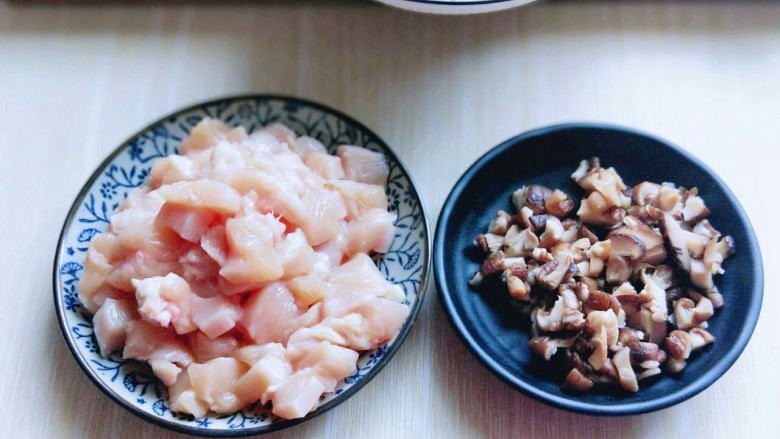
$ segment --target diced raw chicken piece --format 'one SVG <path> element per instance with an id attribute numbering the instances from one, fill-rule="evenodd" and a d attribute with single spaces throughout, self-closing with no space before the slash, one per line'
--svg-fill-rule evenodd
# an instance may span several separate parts
<path id="1" fill-rule="evenodd" d="M 135 289 L 132 284 L 132 279 L 142 279 L 159 276 L 164 276 L 170 273 L 176 272 L 180 272 L 180 266 L 175 253 L 165 253 L 157 254 L 139 250 L 127 252 L 124 262 L 118 263 L 116 267 L 107 278 L 107 283 L 111 286 L 123 291 L 134 291 Z"/>
<path id="2" fill-rule="evenodd" d="M 225 335 L 212 339 L 200 332 L 194 332 L 188 335 L 188 342 L 197 363 L 203 363 L 219 357 L 225 357 L 232 356 L 234 352 L 238 349 L 239 343 L 238 339 L 234 336 L 230 335 Z"/>
<path id="3" fill-rule="evenodd" d="M 261 345 L 257 345 L 255 344 L 243 346 L 236 351 L 234 355 L 237 359 L 245 363 L 249 366 L 252 366 L 263 358 L 270 355 L 280 357 L 278 358 L 283 358 L 285 353 L 285 347 L 280 343 L 268 343 Z"/>
<path id="4" fill-rule="evenodd" d="M 169 395 L 170 407 L 172 411 L 180 413 L 192 414 L 196 418 L 200 418 L 204 416 L 208 413 L 208 404 L 198 398 L 192 388 L 188 372 L 185 370 L 178 374 L 175 384 L 169 388 Z"/>
<path id="5" fill-rule="evenodd" d="M 335 287 L 333 292 L 326 297 L 322 302 L 322 314 L 326 317 L 341 317 L 354 311 L 358 306 L 374 297 L 371 292 L 363 289 L 348 289 Z"/>
<path id="6" fill-rule="evenodd" d="M 335 383 L 353 374 L 356 369 L 356 365 L 359 354 L 354 350 L 334 345 L 326 341 L 316 343 L 310 343 L 302 345 L 291 345 L 288 349 L 288 357 L 295 358 L 291 360 L 296 370 L 309 368 L 315 372 L 317 376 L 323 379 L 323 383 L 330 382 Z M 333 391 L 333 388 L 326 387 L 326 391 Z"/>
<path id="7" fill-rule="evenodd" d="M 254 159 L 258 160 L 267 157 L 268 155 L 280 153 L 287 149 L 278 139 L 268 132 L 257 131 L 250 134 L 245 142 L 242 143 L 242 147 L 246 148 L 252 155 Z"/>
<path id="8" fill-rule="evenodd" d="M 322 382 L 312 371 L 305 370 L 296 373 L 280 386 L 272 400 L 273 404 L 272 412 L 276 415 L 286 419 L 294 419 L 303 417 L 315 408 L 319 400 L 320 395 L 325 391 L 325 387 Z"/>
<path id="9" fill-rule="evenodd" d="M 112 250 L 114 245 L 115 237 L 112 233 L 104 233 L 93 237 L 89 245 L 86 257 L 84 273 L 82 275 L 77 288 L 80 302 L 91 312 L 95 312 L 99 305 L 93 302 L 93 297 L 105 284 L 108 277 L 113 270 L 111 259 Z"/>
<path id="10" fill-rule="evenodd" d="M 182 370 L 182 369 L 167 360 L 157 359 L 150 359 L 149 363 L 155 376 L 156 376 L 167 386 L 171 386 L 175 384 L 178 376 Z"/>
<path id="11" fill-rule="evenodd" d="M 178 261 L 181 266 L 182 277 L 190 284 L 199 280 L 209 280 L 218 275 L 220 268 L 219 264 L 199 246 L 194 246 L 181 255 Z"/>
<path id="12" fill-rule="evenodd" d="M 182 238 L 190 242 L 198 243 L 216 216 L 215 212 L 202 208 L 169 203 L 165 203 L 160 210 L 156 220 L 157 224 L 169 228 L 174 231 Z"/>
<path id="13" fill-rule="evenodd" d="M 283 124 L 276 122 L 278 123 L 273 123 L 260 129 L 259 131 L 268 133 L 275 137 L 280 142 L 287 144 L 290 151 L 295 152 L 298 150 L 295 132 Z"/>
<path id="14" fill-rule="evenodd" d="M 387 281 L 371 259 L 371 258 L 364 254 L 358 254 L 349 261 L 332 270 L 328 278 L 329 282 L 335 285 L 335 288 L 341 291 L 359 291 L 368 293 L 372 296 L 377 297 L 381 297 L 398 302 L 403 300 L 404 296 L 403 290 L 399 287 Z"/>
<path id="15" fill-rule="evenodd" d="M 340 158 L 326 153 L 318 152 L 310 152 L 305 155 L 304 160 L 305 165 L 322 178 L 329 180 L 337 180 L 342 179 L 345 177 Z"/>
<path id="16" fill-rule="evenodd" d="M 132 283 L 136 291 L 135 295 L 138 303 L 138 311 L 143 319 L 167 328 L 171 322 L 179 333 L 186 333 L 193 329 L 189 319 L 192 293 L 187 282 L 175 273 L 170 273 L 164 277 L 158 276 L 141 280 L 133 279 Z"/>
<path id="17" fill-rule="evenodd" d="M 274 247 L 275 242 L 279 242 L 285 226 L 270 214 L 260 215 L 258 212 L 244 216 L 227 219 L 226 232 L 229 249 L 229 256 L 220 273 L 224 278 L 233 283 L 240 283 L 263 282 L 278 279 L 283 275 L 283 266 Z"/>
<path id="18" fill-rule="evenodd" d="M 368 350 L 376 347 L 366 336 L 369 324 L 363 316 L 357 313 L 353 313 L 342 317 L 327 317 L 321 322 L 309 328 L 303 328 L 298 330 L 291 335 L 289 339 L 289 345 L 295 345 L 310 342 L 328 341 L 332 344 L 349 348 L 358 351 Z"/>
<path id="19" fill-rule="evenodd" d="M 197 166 L 193 160 L 185 156 L 177 155 L 172 155 L 160 159 L 155 162 L 150 172 L 150 180 L 153 188 L 157 188 L 163 185 L 174 183 L 180 181 L 185 181 L 197 179 L 198 171 Z"/>
<path id="20" fill-rule="evenodd" d="M 311 184 L 307 186 L 302 198 L 302 202 L 306 207 L 306 215 L 304 223 L 301 226 L 305 233 L 310 244 L 314 246 L 321 244 L 338 236 L 341 230 L 341 221 L 347 214 L 346 208 L 343 201 L 336 191 Z"/>
<path id="21" fill-rule="evenodd" d="M 311 327 L 320 322 L 323 318 L 322 307 L 322 303 L 315 303 L 304 313 L 293 322 L 291 326 L 292 328 L 292 332 L 296 331 L 301 328 Z"/>
<path id="22" fill-rule="evenodd" d="M 208 230 L 201 238 L 200 244 L 204 251 L 215 261 L 220 265 L 224 265 L 226 261 L 228 252 L 228 245 L 224 225 L 216 225 Z"/>
<path id="23" fill-rule="evenodd" d="M 188 346 L 172 332 L 168 329 L 140 320 L 128 322 L 127 331 L 127 338 L 122 357 L 146 361 L 153 359 L 162 359 L 184 366 L 190 365 L 194 359 Z"/>
<path id="24" fill-rule="evenodd" d="M 336 153 L 341 159 L 345 175 L 347 179 L 363 183 L 374 184 L 385 187 L 389 173 L 389 168 L 384 155 L 361 147 L 344 145 L 338 148 Z"/>
<path id="25" fill-rule="evenodd" d="M 397 334 L 409 315 L 409 309 L 406 305 L 380 298 L 375 298 L 361 304 L 357 310 L 368 322 L 369 330 L 367 336 L 372 342 L 376 346 L 389 340 Z"/>
<path id="26" fill-rule="evenodd" d="M 204 118 L 192 129 L 188 137 L 182 140 L 180 147 L 181 154 L 186 155 L 208 148 L 215 145 L 222 140 L 237 142 L 244 140 L 247 136 L 243 128 L 241 127 L 230 129 L 220 121 L 209 118 Z"/>
<path id="27" fill-rule="evenodd" d="M 389 250 L 395 235 L 395 225 L 396 215 L 381 209 L 370 209 L 359 218 L 349 223 L 346 236 L 346 248 L 345 255 L 350 256 L 360 253 L 364 253 L 377 252 L 384 253 Z"/>
<path id="28" fill-rule="evenodd" d="M 348 180 L 341 180 L 327 183 L 327 187 L 331 187 L 338 191 L 345 203 L 348 215 L 347 218 L 351 220 L 357 219 L 370 209 L 380 209 L 386 211 L 388 208 L 388 202 L 384 187 L 378 185 L 362 183 Z"/>
<path id="29" fill-rule="evenodd" d="M 335 267 L 341 264 L 344 257 L 344 250 L 346 246 L 344 242 L 344 236 L 346 233 L 346 224 L 342 224 L 342 231 L 339 236 L 322 244 L 318 245 L 313 248 L 317 254 L 322 254 L 327 256 L 328 267 Z"/>
<path id="30" fill-rule="evenodd" d="M 291 331 L 293 321 L 303 313 L 295 303 L 293 296 L 283 283 L 275 282 L 261 290 L 252 294 L 244 306 L 244 313 L 240 322 L 255 343 L 260 344 L 275 342 L 286 343 Z"/>
<path id="31" fill-rule="evenodd" d="M 272 173 L 252 170 L 244 170 L 234 174 L 230 182 L 231 186 L 235 188 L 243 195 L 253 190 L 263 202 L 264 210 L 275 215 L 281 215 L 288 221 L 298 225 L 304 224 L 306 218 L 307 210 L 295 189 Z"/>
<path id="32" fill-rule="evenodd" d="M 219 214 L 234 214 L 238 212 L 241 206 L 241 196 L 235 189 L 222 182 L 211 180 L 202 179 L 193 181 L 179 182 L 163 187 L 158 190 L 164 199 L 168 203 L 207 209 Z"/>
<path id="33" fill-rule="evenodd" d="M 302 230 L 298 229 L 295 232 L 287 234 L 280 244 L 276 248 L 282 264 L 285 278 L 302 275 L 310 272 L 315 261 L 315 257 L 313 249 L 308 243 Z"/>
<path id="34" fill-rule="evenodd" d="M 305 160 L 309 152 L 327 153 L 327 150 L 322 143 L 318 140 L 308 136 L 301 136 L 296 139 L 296 141 L 298 148 L 297 152 L 299 156 Z"/>
<path id="35" fill-rule="evenodd" d="M 289 280 L 287 284 L 288 287 L 295 297 L 296 301 L 300 306 L 307 307 L 317 302 L 322 300 L 332 292 L 333 286 L 326 281 L 326 277 L 330 271 L 330 266 L 329 257 L 322 253 L 314 253 L 314 259 L 315 261 L 310 272 L 306 275 L 295 277 Z"/>
<path id="36" fill-rule="evenodd" d="M 247 162 L 252 159 L 250 153 L 237 145 L 222 141 L 209 150 L 209 157 L 197 157 L 201 162 L 200 177 L 225 183 L 229 182 L 233 174 L 247 167 Z"/>
<path id="37" fill-rule="evenodd" d="M 131 300 L 115 300 L 110 298 L 105 300 L 101 307 L 95 314 L 93 320 L 93 327 L 100 351 L 103 356 L 107 356 L 124 345 L 126 338 L 126 331 L 128 323 L 139 318 L 135 308 L 135 302 Z"/>
<path id="38" fill-rule="evenodd" d="M 125 201 L 111 218 L 110 230 L 116 237 L 117 246 L 127 252 L 134 250 L 142 250 L 150 254 L 154 254 L 157 259 L 162 258 L 167 253 L 173 253 L 181 241 L 176 233 L 166 228 L 160 228 L 155 225 L 156 218 L 165 200 L 159 191 L 146 192 L 142 191 L 131 191 Z"/>
<path id="39" fill-rule="evenodd" d="M 249 369 L 247 365 L 233 358 L 225 357 L 220 357 L 202 364 L 191 364 L 188 369 L 189 377 L 192 387 L 197 397 L 207 403 L 212 411 L 219 413 L 227 413 L 238 410 L 246 404 L 236 396 L 236 382 Z"/>
<path id="40" fill-rule="evenodd" d="M 250 370 L 240 378 L 236 385 L 236 392 L 239 398 L 249 403 L 259 400 L 264 404 L 274 397 L 277 389 L 286 382 L 293 372 L 292 366 L 285 358 L 285 350 L 279 343 L 267 344 L 274 348 L 269 349 L 255 349 L 256 361 L 252 362 Z"/>
<path id="41" fill-rule="evenodd" d="M 206 298 L 192 297 L 191 310 L 191 319 L 195 326 L 208 337 L 213 339 L 224 334 L 233 328 L 242 315 L 242 309 L 224 296 L 217 296 L 212 298 Z"/>

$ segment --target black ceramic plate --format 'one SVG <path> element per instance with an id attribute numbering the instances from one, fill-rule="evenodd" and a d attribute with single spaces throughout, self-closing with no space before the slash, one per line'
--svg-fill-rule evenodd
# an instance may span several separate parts
<path id="1" fill-rule="evenodd" d="M 758 244 L 748 219 L 735 197 L 719 177 L 691 154 L 658 138 L 625 128 L 592 124 L 566 124 L 539 129 L 517 136 L 492 149 L 471 166 L 456 184 L 445 203 L 436 230 L 434 249 L 434 269 L 440 297 L 452 324 L 465 343 L 482 363 L 507 383 L 538 400 L 572 411 L 603 415 L 620 415 L 644 413 L 673 405 L 696 395 L 717 380 L 736 360 L 747 344 L 758 319 L 763 291 L 763 270 Z M 533 356 L 527 346 L 529 338 L 527 319 L 519 315 L 510 304 L 509 294 L 484 294 L 469 287 L 468 280 L 480 268 L 480 255 L 471 244 L 476 235 L 483 232 L 498 209 L 512 210 L 510 194 L 521 186 L 536 183 L 563 190 L 578 199 L 582 191 L 569 179 L 580 160 L 599 155 L 603 166 L 613 166 L 629 186 L 645 180 L 658 182 L 669 181 L 688 187 L 697 187 L 711 211 L 710 221 L 719 230 L 735 239 L 737 250 L 724 264 L 725 274 L 716 278 L 716 284 L 725 297 L 725 304 L 709 321 L 709 330 L 716 338 L 715 343 L 692 355 L 685 370 L 679 375 L 664 375 L 641 383 L 639 393 L 598 390 L 582 395 L 567 394 L 559 388 L 562 377 L 544 362 Z"/>

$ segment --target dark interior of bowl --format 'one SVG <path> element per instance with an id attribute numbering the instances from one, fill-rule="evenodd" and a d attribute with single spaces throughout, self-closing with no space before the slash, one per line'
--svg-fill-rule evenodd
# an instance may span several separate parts
<path id="1" fill-rule="evenodd" d="M 763 289 L 762 267 L 758 245 L 748 220 L 736 199 L 722 181 L 691 155 L 663 141 L 638 132 L 609 126 L 579 124 L 544 128 L 516 137 L 493 149 L 475 163 L 456 185 L 444 206 L 436 233 L 435 250 L 435 272 L 440 295 L 451 321 L 463 340 L 483 363 L 501 378 L 517 388 L 538 399 L 566 409 L 593 414 L 633 414 L 660 409 L 687 399 L 709 386 L 731 366 L 747 344 L 758 317 Z M 475 236 L 485 231 L 497 209 L 515 212 L 510 199 L 512 192 L 521 186 L 536 183 L 563 190 L 579 199 L 582 191 L 569 179 L 580 159 L 599 156 L 604 167 L 613 166 L 629 186 L 645 180 L 659 182 L 670 181 L 689 188 L 696 186 L 711 211 L 710 221 L 718 230 L 735 238 L 737 250 L 724 264 L 725 274 L 716 278 L 716 284 L 725 297 L 725 304 L 710 320 L 709 330 L 716 338 L 715 343 L 692 355 L 685 370 L 679 375 L 667 374 L 642 382 L 638 393 L 632 394 L 618 390 L 598 390 L 582 395 L 567 394 L 558 387 L 564 378 L 555 369 L 531 354 L 527 346 L 529 338 L 527 318 L 517 314 L 506 291 L 477 291 L 468 286 L 468 279 L 479 269 L 481 256 L 471 244 Z"/>

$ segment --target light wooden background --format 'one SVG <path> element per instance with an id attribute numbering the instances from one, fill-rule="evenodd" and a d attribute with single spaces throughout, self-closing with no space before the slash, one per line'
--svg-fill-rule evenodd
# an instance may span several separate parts
<path id="1" fill-rule="evenodd" d="M 0 436 L 19 438 L 175 437 L 132 416 L 103 396 L 86 378 L 68 352 L 58 328 L 52 302 L 51 268 L 57 235 L 71 201 L 95 166 L 117 145 L 150 121 L 190 103 L 240 92 L 288 93 L 317 100 L 347 112 L 377 131 L 398 153 L 417 180 L 433 225 L 450 187 L 470 163 L 492 146 L 523 130 L 565 121 L 606 121 L 651 131 L 689 149 L 718 172 L 738 196 L 752 220 L 762 246 L 767 274 L 763 313 L 750 345 L 735 366 L 714 386 L 684 404 L 652 414 L 615 419 L 580 416 L 550 408 L 517 393 L 480 366 L 453 333 L 432 287 L 413 332 L 389 366 L 361 392 L 325 416 L 272 437 L 437 438 L 482 437 L 780 437 L 780 361 L 778 192 L 780 169 L 780 4 L 736 2 L 548 2 L 498 15 L 452 18 L 416 15 L 370 5 L 316 4 L 247 7 L 194 7 L 16 8 L 0 2 L 0 225 L 6 245 L 0 255 L 0 332 L 6 340 L 0 354 Z M 739 301 L 737 290 L 727 300 Z"/>

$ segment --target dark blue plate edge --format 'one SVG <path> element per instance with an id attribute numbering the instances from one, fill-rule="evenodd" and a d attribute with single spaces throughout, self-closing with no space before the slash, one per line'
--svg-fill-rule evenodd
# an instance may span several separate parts
<path id="1" fill-rule="evenodd" d="M 456 333 L 480 362 L 504 382 L 539 401 L 568 411 L 590 415 L 622 416 L 648 413 L 674 405 L 695 396 L 711 385 L 734 364 L 749 342 L 758 320 L 763 299 L 764 284 L 763 263 L 758 242 L 751 223 L 739 201 L 721 178 L 705 164 L 686 150 L 657 136 L 635 129 L 603 123 L 578 122 L 552 125 L 528 131 L 504 141 L 484 154 L 471 165 L 458 180 L 445 201 L 440 213 L 434 237 L 433 267 L 436 287 L 447 316 Z M 752 293 L 757 298 L 748 311 L 748 319 L 742 327 L 739 336 L 731 349 L 716 366 L 697 378 L 681 392 L 648 402 L 630 403 L 619 403 L 607 406 L 574 401 L 541 391 L 535 387 L 516 379 L 481 349 L 467 331 L 450 298 L 451 293 L 445 282 L 444 250 L 445 230 L 453 211 L 454 205 L 460 194 L 483 165 L 523 140 L 548 134 L 552 132 L 573 129 L 592 129 L 617 131 L 647 138 L 679 154 L 710 175 L 736 209 L 737 214 L 746 227 L 748 242 L 739 246 L 750 249 L 750 258 L 755 261 L 757 275 Z"/>
<path id="2" fill-rule="evenodd" d="M 372 130 L 360 122 L 340 111 L 312 100 L 285 95 L 273 94 L 239 94 L 193 104 L 165 115 L 136 132 L 118 147 L 96 167 L 95 171 L 83 185 L 67 214 L 56 244 L 53 268 L 53 293 L 58 323 L 69 350 L 79 366 L 99 390 L 124 409 L 137 416 L 158 426 L 181 433 L 204 437 L 244 437 L 274 432 L 286 429 L 310 420 L 328 411 L 348 399 L 375 377 L 385 366 L 400 348 L 414 325 L 424 300 L 430 278 L 432 253 L 433 249 L 429 222 L 424 201 L 418 192 L 416 184 L 408 170 L 392 149 Z M 86 364 L 87 360 L 81 356 L 79 349 L 74 345 L 69 335 L 62 298 L 58 288 L 61 276 L 58 269 L 62 257 L 64 237 L 89 189 L 99 177 L 105 167 L 126 150 L 127 146 L 141 134 L 177 115 L 196 110 L 203 107 L 235 102 L 241 100 L 280 100 L 314 108 L 331 114 L 357 127 L 364 132 L 383 149 L 383 153 L 392 157 L 409 181 L 414 195 L 419 202 L 425 233 L 426 250 L 428 257 L 422 272 L 416 300 L 404 325 L 390 348 L 372 369 L 350 388 L 313 412 L 300 419 L 280 421 L 263 427 L 240 429 L 203 429 L 171 423 L 139 409 L 108 388 L 104 387 L 100 379 Z"/>

